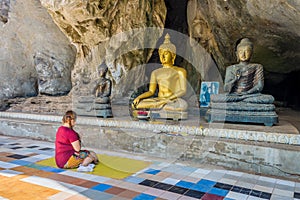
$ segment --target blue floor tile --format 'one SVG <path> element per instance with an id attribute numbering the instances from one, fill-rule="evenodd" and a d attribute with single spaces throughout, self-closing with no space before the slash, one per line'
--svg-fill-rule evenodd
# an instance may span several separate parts
<path id="1" fill-rule="evenodd" d="M 202 179 L 196 183 L 198 184 L 196 185 L 203 185 L 209 187 L 213 187 L 216 183 L 216 182 L 204 179 Z"/>
<path id="2" fill-rule="evenodd" d="M 198 191 L 207 193 L 207 192 L 211 190 L 212 187 L 208 187 L 204 185 L 200 185 L 196 184 L 195 185 L 190 188 L 190 189 Z"/>
<path id="3" fill-rule="evenodd" d="M 21 160 L 14 160 L 9 163 L 11 163 L 19 165 L 26 166 L 32 164 L 32 162 Z"/>
<path id="4" fill-rule="evenodd" d="M 208 192 L 211 194 L 215 194 L 216 195 L 225 197 L 229 192 L 230 191 L 218 188 L 213 188 Z"/>
<path id="5" fill-rule="evenodd" d="M 195 183 L 184 181 L 180 181 L 175 185 L 178 186 L 190 189 L 191 188 L 195 185 Z"/>
<path id="6" fill-rule="evenodd" d="M 51 167 L 47 167 L 43 166 L 45 167 L 40 168 L 41 170 L 49 172 L 60 173 L 66 170 Z"/>
<path id="7" fill-rule="evenodd" d="M 91 188 L 91 189 L 99 191 L 103 191 L 102 192 L 108 189 L 112 188 L 112 186 L 111 185 L 103 184 L 99 184 L 95 186 Z"/>
<path id="8" fill-rule="evenodd" d="M 145 173 L 155 175 L 161 171 L 162 170 L 149 169 L 144 172 Z"/>
<path id="9" fill-rule="evenodd" d="M 157 198 L 158 197 L 154 196 L 142 193 L 142 194 L 139 195 L 132 199 L 135 200 L 153 200 Z"/>

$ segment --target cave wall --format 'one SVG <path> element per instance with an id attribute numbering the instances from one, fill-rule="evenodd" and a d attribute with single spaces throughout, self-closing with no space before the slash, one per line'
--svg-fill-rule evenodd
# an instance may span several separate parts
<path id="1" fill-rule="evenodd" d="M 42 4 L 48 11 L 57 25 L 65 34 L 76 48 L 77 52 L 76 62 L 72 74 L 72 79 L 73 85 L 81 84 L 81 79 L 85 78 L 85 81 L 89 82 L 97 78 L 97 66 L 103 63 L 107 65 L 109 69 L 109 75 L 113 82 L 113 88 L 112 97 L 120 99 L 125 96 L 129 96 L 129 92 L 134 90 L 145 82 L 145 66 L 151 55 L 154 47 L 158 39 L 162 34 L 162 28 L 164 27 L 166 14 L 166 7 L 163 0 L 154 1 L 142 0 L 121 0 L 111 1 L 107 0 L 99 1 L 65 1 L 41 0 Z M 150 30 L 152 26 L 153 30 Z"/>
<path id="2" fill-rule="evenodd" d="M 187 68 L 189 83 L 194 93 L 198 93 L 201 81 L 210 80 L 217 80 L 222 81 L 226 67 L 236 62 L 234 49 L 236 41 L 243 37 L 249 37 L 254 43 L 254 53 L 252 61 L 260 63 L 264 66 L 265 74 L 265 88 L 263 92 L 274 95 L 275 99 L 287 106 L 291 105 L 296 107 L 300 105 L 298 93 L 294 90 L 299 83 L 299 75 L 300 67 L 299 63 L 300 9 L 300 2 L 296 0 L 274 0 L 260 1 L 252 0 L 220 1 L 198 0 L 165 0 L 151 1 L 145 0 L 107 1 L 98 1 L 94 0 L 84 1 L 29 0 L 25 2 L 18 0 L 0 0 L 0 22 L 2 26 L 0 30 L 1 36 L 0 83 L 1 87 L 0 98 L 13 98 L 19 96 L 34 96 L 40 93 L 38 86 L 39 74 L 36 69 L 36 55 L 42 55 L 47 67 L 56 68 L 56 63 L 72 72 L 69 78 L 73 86 L 82 82 L 86 77 L 90 80 L 97 78 L 97 65 L 104 63 L 109 67 L 109 76 L 114 81 L 113 96 L 121 98 L 127 96 L 136 88 L 148 82 L 147 78 L 153 69 L 160 65 L 149 65 L 149 63 L 159 64 L 158 54 L 156 49 L 161 43 L 166 30 L 172 30 L 190 37 L 190 42 L 174 40 L 179 49 L 187 54 L 177 55 L 176 65 Z M 57 85 L 49 90 L 44 90 L 52 95 L 61 95 L 65 92 L 51 94 L 56 91 Z M 196 54 L 189 52 L 199 46 L 203 49 Z M 145 28 L 155 27 L 157 31 L 145 33 Z M 68 86 L 62 90 L 68 90 Z"/>
<path id="3" fill-rule="evenodd" d="M 0 3 L 1 7 L 0 28 L 0 73 L 0 99 L 7 98 L 22 97 L 35 96 L 39 94 L 37 82 L 38 80 L 38 74 L 35 68 L 35 60 L 36 56 L 43 55 L 45 67 L 54 68 L 59 66 L 66 69 L 67 71 L 71 71 L 75 62 L 76 50 L 70 43 L 66 36 L 64 35 L 53 21 L 51 17 L 39 1 L 32 0 L 24 1 L 17 1 L 1 0 Z M 63 77 L 65 81 L 70 82 L 72 77 L 70 75 Z M 51 84 L 52 90 L 56 90 L 56 86 Z"/>

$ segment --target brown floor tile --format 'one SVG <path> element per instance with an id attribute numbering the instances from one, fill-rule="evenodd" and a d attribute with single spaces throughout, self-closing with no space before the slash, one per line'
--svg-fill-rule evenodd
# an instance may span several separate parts
<path id="1" fill-rule="evenodd" d="M 134 191 L 128 190 L 126 190 L 124 191 L 117 196 L 128 198 L 131 199 L 135 197 L 141 193 L 139 193 Z"/>
<path id="2" fill-rule="evenodd" d="M 131 198 L 127 198 L 118 196 L 115 196 L 109 199 L 110 200 L 131 200 Z"/>
<path id="3" fill-rule="evenodd" d="M 0 157 L 0 161 L 7 162 L 9 162 L 17 159 L 14 158 L 6 157 Z"/>
<path id="4" fill-rule="evenodd" d="M 163 181 L 163 180 L 167 178 L 160 176 L 154 176 L 154 178 L 153 176 L 151 180 L 159 182 Z"/>
<path id="5" fill-rule="evenodd" d="M 18 171 L 30 176 L 32 175 L 36 176 L 45 177 L 43 178 L 49 177 L 54 174 L 56 173 L 44 171 L 33 168 L 23 166 L 19 166 L 17 167 L 11 169 L 17 171 Z"/>
<path id="6" fill-rule="evenodd" d="M 82 184 L 87 180 L 85 180 L 78 178 L 74 177 L 61 174 L 57 174 L 55 173 L 53 174 L 47 178 L 51 178 L 50 179 L 62 182 L 71 184 L 76 185 Z"/>
<path id="7" fill-rule="evenodd" d="M 167 172 L 162 171 L 160 172 L 156 175 L 162 177 L 166 178 L 170 177 L 172 174 L 173 173 Z"/>
<path id="8" fill-rule="evenodd" d="M 144 173 L 140 173 L 142 174 L 137 175 L 137 177 L 147 179 L 153 179 L 151 178 L 155 175 Z"/>
<path id="9" fill-rule="evenodd" d="M 188 176 L 182 179 L 184 181 L 195 183 L 196 183 L 201 179 L 197 178 Z"/>
<path id="10" fill-rule="evenodd" d="M 117 195 L 125 191 L 125 189 L 117 187 L 113 187 L 107 190 L 104 191 L 107 193 L 111 193 L 109 194 Z"/>
<path id="11" fill-rule="evenodd" d="M 12 155 L 12 153 L 4 152 L 0 152 L 0 160 L 1 158 L 1 157 L 5 157 L 11 155 Z"/>
<path id="12" fill-rule="evenodd" d="M 83 180 L 83 182 L 79 184 L 77 184 L 75 185 L 79 186 L 87 188 L 90 188 L 95 186 L 99 184 L 98 182 L 89 181 L 87 180 Z M 72 183 L 74 184 L 76 183 Z"/>

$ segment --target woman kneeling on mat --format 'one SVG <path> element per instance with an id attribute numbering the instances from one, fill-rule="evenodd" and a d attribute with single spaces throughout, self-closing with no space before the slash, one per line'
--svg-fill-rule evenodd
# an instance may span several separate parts
<path id="1" fill-rule="evenodd" d="M 75 126 L 76 118 L 77 116 L 75 112 L 70 110 L 65 113 L 62 120 L 63 125 L 59 127 L 56 134 L 55 147 L 55 157 L 56 165 L 60 168 L 75 168 L 79 167 L 78 170 L 83 169 L 80 171 L 92 171 L 94 166 L 98 163 L 98 159 L 96 153 L 92 151 L 84 150 L 81 149 L 81 142 L 79 134 L 72 128 Z"/>

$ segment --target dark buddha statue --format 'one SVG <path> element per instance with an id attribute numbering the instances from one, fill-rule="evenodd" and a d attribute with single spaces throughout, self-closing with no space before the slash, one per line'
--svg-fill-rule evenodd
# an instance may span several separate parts
<path id="1" fill-rule="evenodd" d="M 106 65 L 102 64 L 101 66 L 100 64 L 98 71 L 99 75 L 99 79 L 98 79 L 96 84 L 95 85 L 94 92 L 96 99 L 95 101 L 99 103 L 110 103 L 111 88 L 112 86 L 111 80 L 106 78 L 106 73 L 107 75 L 108 68 Z"/>
<path id="2" fill-rule="evenodd" d="M 111 104 L 111 99 L 110 99 L 112 84 L 111 80 L 106 78 L 106 75 L 108 71 L 108 67 L 103 63 L 104 64 L 99 65 L 98 69 L 99 77 L 94 85 L 95 85 L 93 92 L 95 95 L 94 106 L 93 106 L 95 114 L 98 117 L 102 117 L 106 118 L 108 117 L 112 117 Z"/>
<path id="3" fill-rule="evenodd" d="M 253 50 L 253 43 L 247 38 L 243 38 L 237 46 L 237 50 L 236 53 L 239 63 L 227 67 L 226 72 L 224 84 L 224 88 L 225 94 L 213 95 L 211 96 L 213 102 L 237 102 L 241 101 L 255 103 L 273 103 L 274 99 L 271 95 L 260 94 L 264 86 L 264 82 L 263 67 L 261 64 L 253 63 L 249 63 Z"/>
<path id="4" fill-rule="evenodd" d="M 227 67 L 225 76 L 224 87 L 224 91 L 227 93 L 221 94 L 211 95 L 211 106 L 207 113 L 206 118 L 210 121 L 219 121 L 248 122 L 252 122 L 265 123 L 265 125 L 272 125 L 278 121 L 278 118 L 275 112 L 275 107 L 273 104 L 274 100 L 273 96 L 265 94 L 261 94 L 264 84 L 263 65 L 249 62 L 253 52 L 253 43 L 247 38 L 243 38 L 238 44 L 236 48 L 236 55 L 239 63 Z"/>

